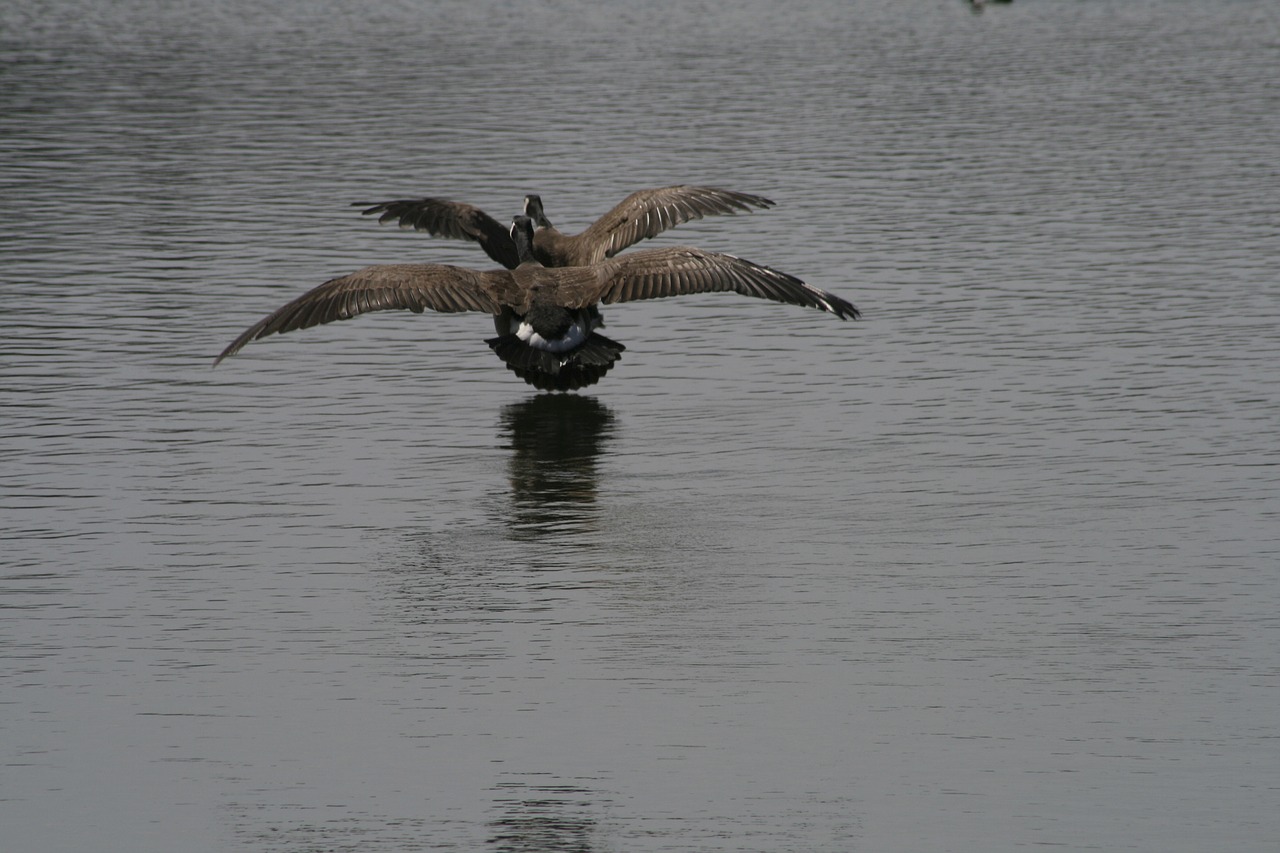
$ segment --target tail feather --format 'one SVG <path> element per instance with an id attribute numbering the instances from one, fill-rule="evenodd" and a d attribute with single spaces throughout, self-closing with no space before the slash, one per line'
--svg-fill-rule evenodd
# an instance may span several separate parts
<path id="1" fill-rule="evenodd" d="M 597 333 L 592 333 L 584 343 L 572 354 L 579 364 L 607 369 L 613 365 L 620 357 L 621 352 L 625 350 L 625 346 Z"/>
<path id="2" fill-rule="evenodd" d="M 486 342 L 517 376 L 536 388 L 549 391 L 576 390 L 596 383 L 609 371 L 625 349 L 624 345 L 593 332 L 577 349 L 564 353 L 554 353 L 530 346 L 512 333 L 489 339 Z"/>

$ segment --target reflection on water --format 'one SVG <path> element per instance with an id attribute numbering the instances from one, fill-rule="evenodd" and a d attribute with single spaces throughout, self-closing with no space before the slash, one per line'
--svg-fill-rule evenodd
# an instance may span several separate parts
<path id="1" fill-rule="evenodd" d="M 511 489 L 510 531 L 517 538 L 590 531 L 597 512 L 597 461 L 614 432 L 613 412 L 593 397 L 573 394 L 540 394 L 504 408 L 501 415 L 500 433 L 509 443 L 511 454 L 508 466 Z"/>
<path id="2" fill-rule="evenodd" d="M 487 841 L 497 853 L 589 853 L 597 849 L 592 843 L 597 829 L 597 820 L 592 815 L 594 793 L 587 789 L 568 784 L 551 784 L 533 785 L 522 782 L 503 782 L 498 785 L 495 803 L 502 815 L 488 824 L 494 834 Z"/>
<path id="3" fill-rule="evenodd" d="M 966 2 L 973 13 L 978 14 L 982 13 L 988 4 L 1003 5 L 1010 5 L 1013 0 L 962 0 Z"/>

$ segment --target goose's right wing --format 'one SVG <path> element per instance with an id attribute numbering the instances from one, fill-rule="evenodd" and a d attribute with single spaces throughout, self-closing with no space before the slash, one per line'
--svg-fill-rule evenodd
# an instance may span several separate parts
<path id="1" fill-rule="evenodd" d="M 477 242 L 491 259 L 509 269 L 514 269 L 519 263 L 515 245 L 510 236 L 508 229 L 477 207 L 463 203 L 427 197 L 427 198 L 397 200 L 374 204 L 356 203 L 352 206 L 364 207 L 363 215 L 380 214 L 379 222 L 397 221 L 400 227 L 423 231 L 434 236 Z"/>
<path id="2" fill-rule="evenodd" d="M 702 293 L 731 291 L 744 295 L 798 306 L 816 308 L 833 314 L 842 319 L 858 318 L 861 314 L 852 303 L 806 283 L 795 277 L 735 256 L 688 247 L 649 249 L 625 254 L 589 268 L 595 273 L 596 281 L 591 292 L 582 293 L 579 301 L 613 303 Z"/>
<path id="3" fill-rule="evenodd" d="M 719 188 L 688 185 L 678 185 L 634 192 L 627 197 L 583 232 L 580 238 L 590 240 L 592 247 L 603 251 L 596 259 L 611 258 L 619 252 L 643 239 L 650 238 L 676 225 L 711 215 L 732 214 L 757 208 L 770 208 L 775 202 L 763 197 Z"/>
<path id="4" fill-rule="evenodd" d="M 350 318 L 375 311 L 402 309 L 420 313 L 427 309 L 442 312 L 477 311 L 498 314 L 513 291 L 509 273 L 503 270 L 482 272 L 440 264 L 376 265 L 326 282 L 278 309 L 243 332 L 215 359 L 214 366 L 250 342 L 272 334 L 286 332 Z"/>

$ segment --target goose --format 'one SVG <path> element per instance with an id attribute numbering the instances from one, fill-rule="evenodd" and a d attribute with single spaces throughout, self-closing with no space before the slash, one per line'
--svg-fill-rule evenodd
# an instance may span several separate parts
<path id="1" fill-rule="evenodd" d="M 774 202 L 761 196 L 704 186 L 679 185 L 633 192 L 580 234 L 564 235 L 547 219 L 540 195 L 527 195 L 524 200 L 524 214 L 532 219 L 536 227 L 532 244 L 533 256 L 546 267 L 589 266 L 610 258 L 629 246 L 674 226 L 709 215 L 729 214 L 774 206 Z M 476 241 L 491 259 L 509 269 L 515 269 L 521 261 L 508 229 L 474 205 L 428 197 L 370 204 L 358 203 L 364 215 L 380 214 L 379 223 L 395 221 L 402 227 L 411 227 L 435 236 Z"/>
<path id="2" fill-rule="evenodd" d="M 701 293 L 733 291 L 740 294 L 828 312 L 843 320 L 861 316 L 855 305 L 782 272 L 730 255 L 682 246 L 635 251 L 589 266 L 548 268 L 533 258 L 534 225 L 530 217 L 516 216 L 508 233 L 522 262 L 514 269 L 480 271 L 443 264 L 377 264 L 328 281 L 281 307 L 244 331 L 215 359 L 214 366 L 256 339 L 383 310 L 402 309 L 420 313 L 427 309 L 445 313 L 473 311 L 492 314 L 498 336 L 485 341 L 518 377 L 539 390 L 572 391 L 598 382 L 619 358 L 626 347 L 594 331 L 602 325 L 598 305 Z"/>

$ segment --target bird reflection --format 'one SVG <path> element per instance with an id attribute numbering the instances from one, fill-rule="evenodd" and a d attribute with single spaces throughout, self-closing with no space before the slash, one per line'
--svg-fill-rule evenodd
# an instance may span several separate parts
<path id="1" fill-rule="evenodd" d="M 501 794 L 496 801 L 504 814 L 488 825 L 494 834 L 487 840 L 493 849 L 502 853 L 590 853 L 593 849 L 591 838 L 597 827 L 596 820 L 584 812 L 591 806 L 589 790 L 570 785 L 527 786 L 522 783 L 504 783 L 497 786 Z"/>
<path id="2" fill-rule="evenodd" d="M 971 10 L 976 14 L 982 13 L 988 4 L 999 5 L 1010 5 L 1014 0 L 966 0 Z"/>
<path id="3" fill-rule="evenodd" d="M 510 524 L 514 535 L 535 537 L 553 533 L 582 532 L 592 529 L 596 515 L 597 476 L 596 460 L 613 430 L 614 417 L 611 411 L 591 396 L 541 394 L 502 409 L 501 430 L 510 440 L 512 455 L 509 463 L 512 509 Z"/>

